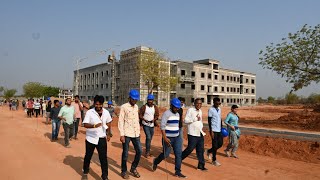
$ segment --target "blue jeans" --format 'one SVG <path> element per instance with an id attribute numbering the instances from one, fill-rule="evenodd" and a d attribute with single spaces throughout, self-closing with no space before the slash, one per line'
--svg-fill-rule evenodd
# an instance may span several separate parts
<path id="1" fill-rule="evenodd" d="M 125 143 L 122 143 L 123 148 L 121 164 L 121 171 L 122 173 L 127 172 L 127 160 L 128 158 L 129 144 L 131 140 L 134 147 L 136 153 L 134 159 L 133 163 L 132 164 L 131 169 L 136 169 L 138 165 L 142 154 L 142 150 L 141 146 L 140 137 L 133 138 L 125 136 Z"/>
<path id="2" fill-rule="evenodd" d="M 146 147 L 146 153 L 149 153 L 151 148 L 151 141 L 153 137 L 154 133 L 154 127 L 150 127 L 145 125 L 143 125 L 143 127 L 146 137 L 146 143 L 145 141 Z"/>
<path id="3" fill-rule="evenodd" d="M 179 136 L 181 139 L 181 148 L 183 148 L 183 139 L 184 141 L 183 137 L 184 139 L 183 134 L 183 127 L 179 128 Z"/>
<path id="4" fill-rule="evenodd" d="M 204 167 L 205 163 L 204 156 L 204 137 L 201 135 L 200 137 L 188 135 L 188 145 L 186 149 L 182 152 L 182 160 L 184 160 L 187 156 L 191 154 L 194 149 L 196 148 L 196 153 L 198 161 L 198 168 L 200 168 Z"/>
<path id="5" fill-rule="evenodd" d="M 52 119 L 52 139 L 56 139 L 58 136 L 60 128 L 61 122 L 60 120 L 56 119 Z"/>
<path id="6" fill-rule="evenodd" d="M 168 137 L 169 140 L 174 152 L 175 156 L 175 173 L 177 174 L 181 173 L 181 169 L 182 157 L 181 159 L 182 151 L 182 142 L 181 137 L 177 136 L 178 137 Z M 157 166 L 159 163 L 170 155 L 171 149 L 164 141 L 162 139 L 163 151 L 154 161 L 154 162 Z"/>

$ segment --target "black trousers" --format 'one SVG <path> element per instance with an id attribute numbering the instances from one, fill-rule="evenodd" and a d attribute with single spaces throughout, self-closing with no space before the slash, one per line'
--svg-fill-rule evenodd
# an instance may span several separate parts
<path id="1" fill-rule="evenodd" d="M 107 143 L 106 138 L 99 138 L 99 140 L 98 145 L 93 144 L 87 141 L 87 140 L 85 141 L 86 145 L 86 152 L 85 154 L 83 168 L 83 172 L 84 174 L 88 174 L 89 172 L 89 168 L 91 159 L 95 148 L 97 149 L 101 166 L 102 175 L 101 176 L 102 179 L 106 179 L 108 176 L 108 169 L 107 150 Z"/>
<path id="2" fill-rule="evenodd" d="M 37 118 L 39 114 L 40 116 L 40 109 L 35 109 L 36 116 Z"/>
<path id="3" fill-rule="evenodd" d="M 212 161 L 216 161 L 216 154 L 218 149 L 222 147 L 223 143 L 223 137 L 221 133 L 222 132 L 214 132 L 214 138 L 212 140 L 212 148 L 208 150 L 208 153 L 212 153 Z"/>

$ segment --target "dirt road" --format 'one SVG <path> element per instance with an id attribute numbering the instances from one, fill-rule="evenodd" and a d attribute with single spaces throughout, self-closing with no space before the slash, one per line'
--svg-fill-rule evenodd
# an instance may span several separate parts
<path id="1" fill-rule="evenodd" d="M 23 180 L 61 179 L 66 180 L 81 179 L 81 174 L 85 149 L 84 143 L 85 137 L 85 130 L 80 128 L 79 140 L 75 140 L 71 141 L 71 148 L 65 148 L 63 145 L 63 136 L 59 135 L 59 142 L 50 142 L 51 132 L 51 125 L 46 125 L 43 118 L 27 118 L 23 111 L 10 112 L 6 107 L 0 107 L 0 138 L 1 142 L 0 155 L 1 166 L 0 169 L 1 179 L 16 180 L 25 179 Z M 285 159 L 274 158 L 258 155 L 240 150 L 238 154 L 241 159 L 234 159 L 223 157 L 221 148 L 218 158 L 223 165 L 220 167 L 215 167 L 209 164 L 205 166 L 209 169 L 208 173 L 195 170 L 197 163 L 196 157 L 194 152 L 182 163 L 182 173 L 188 176 L 188 179 L 277 179 L 320 179 L 320 164 L 309 163 Z M 168 172 L 168 179 L 178 179 L 173 176 L 174 169 L 173 160 L 174 155 L 170 155 L 167 165 L 167 170 L 164 162 L 162 162 L 156 172 L 151 172 L 150 167 L 153 158 L 145 159 L 143 156 L 138 169 L 141 175 L 141 179 L 167 179 Z M 109 176 L 110 179 L 121 179 L 120 175 L 120 165 L 122 148 L 119 139 L 118 130 L 114 128 L 114 136 L 108 144 Z M 101 174 L 97 152 L 95 152 L 91 164 L 90 179 L 99 179 Z M 158 155 L 161 149 L 161 136 L 155 135 L 153 142 L 153 154 Z M 128 168 L 134 157 L 132 145 L 130 148 Z M 144 142 L 145 137 L 143 131 L 141 131 L 141 141 Z M 62 126 L 59 132 L 63 133 Z M 131 175 L 129 179 L 135 179 Z"/>

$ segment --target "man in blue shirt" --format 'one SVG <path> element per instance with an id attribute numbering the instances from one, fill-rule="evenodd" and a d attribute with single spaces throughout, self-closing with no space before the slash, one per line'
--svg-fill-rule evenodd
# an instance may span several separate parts
<path id="1" fill-rule="evenodd" d="M 206 153 L 209 159 L 213 158 L 212 159 L 212 164 L 216 166 L 220 166 L 221 165 L 216 159 L 216 154 L 218 149 L 222 147 L 223 143 L 223 137 L 221 133 L 222 124 L 221 117 L 221 110 L 219 107 L 221 103 L 219 98 L 214 98 L 213 100 L 214 106 L 209 109 L 208 114 L 208 121 L 211 139 L 212 141 L 212 148 L 206 151 Z M 212 156 L 209 155 L 213 154 L 212 155 Z"/>

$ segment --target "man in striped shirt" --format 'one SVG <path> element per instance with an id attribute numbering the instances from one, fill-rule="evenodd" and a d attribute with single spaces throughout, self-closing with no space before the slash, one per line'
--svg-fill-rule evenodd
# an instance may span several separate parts
<path id="1" fill-rule="evenodd" d="M 158 157 L 153 160 L 153 164 L 152 168 L 154 172 L 157 168 L 158 164 L 163 160 L 168 157 L 171 151 L 172 147 L 175 155 L 175 176 L 179 177 L 180 178 L 187 178 L 181 172 L 181 164 L 182 158 L 181 160 L 182 150 L 182 141 L 180 137 L 179 136 L 179 125 L 180 117 L 178 111 L 181 107 L 181 103 L 179 99 L 174 97 L 171 101 L 171 106 L 170 110 L 165 111 L 162 117 L 161 122 L 161 126 L 160 126 L 162 134 L 163 147 L 163 151 Z"/>

